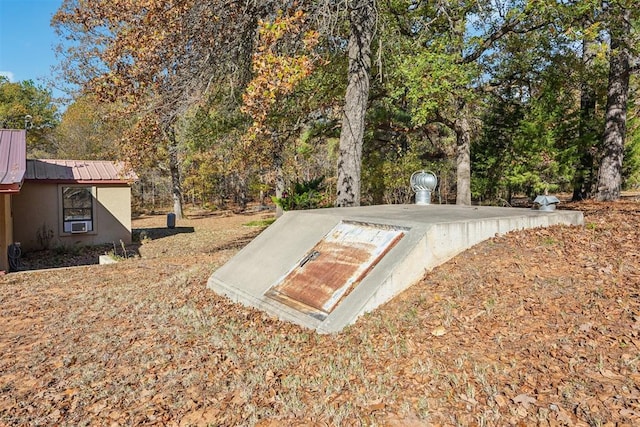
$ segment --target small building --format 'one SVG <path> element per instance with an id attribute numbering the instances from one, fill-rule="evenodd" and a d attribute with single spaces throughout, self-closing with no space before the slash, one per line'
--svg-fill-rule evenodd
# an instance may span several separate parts
<path id="1" fill-rule="evenodd" d="M 79 245 L 95 245 L 109 243 L 131 243 L 131 184 L 136 178 L 134 174 L 126 171 L 123 163 L 109 161 L 26 159 L 25 131 L 0 130 L 4 146 L 5 136 L 10 134 L 14 139 L 16 131 L 22 134 L 10 143 L 16 151 L 22 149 L 22 160 L 18 159 L 13 166 L 3 159 L 9 157 L 0 149 L 0 165 L 7 163 L 5 168 L 0 167 L 0 176 L 4 169 L 18 170 L 16 174 L 2 180 L 0 188 L 0 230 L 2 234 L 0 256 L 0 270 L 7 270 L 10 246 L 18 241 L 22 251 L 36 250 L 54 247 L 69 247 Z"/>

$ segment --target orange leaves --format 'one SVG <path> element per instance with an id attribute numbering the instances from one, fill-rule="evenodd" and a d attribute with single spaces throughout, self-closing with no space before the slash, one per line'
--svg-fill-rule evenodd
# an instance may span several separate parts
<path id="1" fill-rule="evenodd" d="M 280 10 L 277 14 L 276 18 L 270 21 L 259 20 L 259 33 L 262 44 L 262 48 L 272 47 L 287 34 L 297 34 L 301 32 L 301 25 L 304 21 L 305 13 L 301 10 L 297 10 L 293 12 L 288 16 L 283 16 L 283 12 Z"/>
<path id="2" fill-rule="evenodd" d="M 310 74 L 313 68 L 313 60 L 306 55 L 295 57 L 284 56 L 265 51 L 267 52 L 254 54 L 254 68 L 255 74 L 254 78 L 249 84 L 243 98 L 244 103 L 243 110 L 259 122 L 263 122 L 278 99 L 291 93 L 297 84 Z"/>
<path id="3" fill-rule="evenodd" d="M 436 337 L 439 337 L 445 335 L 447 332 L 446 328 L 443 326 L 438 326 L 431 331 L 431 334 Z"/>
<path id="4" fill-rule="evenodd" d="M 537 400 L 536 398 L 527 394 L 523 393 L 518 395 L 511 399 L 514 403 L 519 404 L 526 410 L 528 410 L 529 409 L 531 405 L 536 404 Z"/>
<path id="5" fill-rule="evenodd" d="M 220 412 L 220 410 L 216 408 L 200 408 L 189 413 L 184 416 L 181 420 L 179 426 L 205 426 L 215 424 L 218 416 Z"/>
<path id="6" fill-rule="evenodd" d="M 374 399 L 376 400 L 366 402 L 364 405 L 360 405 L 364 413 L 371 414 L 377 412 L 383 411 L 386 407 L 386 404 L 383 399 L 379 398 L 381 399 Z"/>
<path id="7" fill-rule="evenodd" d="M 259 44 L 253 56 L 252 63 L 254 76 L 243 95 L 243 104 L 242 111 L 254 118 L 254 124 L 250 130 L 249 135 L 258 135 L 266 132 L 265 123 L 278 101 L 291 94 L 302 80 L 311 74 L 314 68 L 314 57 L 308 53 L 318 43 L 318 34 L 312 31 L 305 33 L 302 37 L 302 42 L 307 53 L 299 54 L 294 47 L 288 48 L 291 43 L 287 38 L 301 38 L 301 25 L 304 20 L 304 13 L 299 10 L 288 16 L 283 16 L 282 12 L 272 21 L 259 21 Z"/>

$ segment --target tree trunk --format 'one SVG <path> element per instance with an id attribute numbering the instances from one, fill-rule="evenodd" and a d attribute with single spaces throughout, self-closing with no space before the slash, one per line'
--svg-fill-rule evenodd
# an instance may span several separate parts
<path id="1" fill-rule="evenodd" d="M 169 152 L 169 167 L 172 185 L 173 212 L 176 216 L 176 219 L 183 219 L 183 202 L 179 165 L 178 152 L 178 146 L 175 135 L 175 130 L 171 127 L 167 132 L 169 141 L 168 154 Z"/>
<path id="2" fill-rule="evenodd" d="M 337 198 L 336 205 L 341 207 L 356 206 L 360 205 L 362 150 L 365 125 L 365 116 L 367 108 L 370 85 L 371 47 L 375 24 L 375 0 L 356 0 L 351 3 L 350 18 L 350 36 L 348 46 L 349 63 L 348 67 L 348 83 L 345 96 L 345 104 L 340 138 L 337 171 Z"/>
<path id="3" fill-rule="evenodd" d="M 586 199 L 592 194 L 594 185 L 594 160 L 591 148 L 596 145 L 596 138 L 593 123 L 594 125 L 596 106 L 596 95 L 595 90 L 588 77 L 590 71 L 593 66 L 593 60 L 597 53 L 598 44 L 594 41 L 584 38 L 582 42 L 582 63 L 583 69 L 581 79 L 579 137 L 581 154 L 579 162 L 576 166 L 576 172 L 573 182 L 573 193 L 572 200 L 577 201 Z"/>
<path id="4" fill-rule="evenodd" d="M 273 163 L 275 171 L 275 198 L 281 199 L 285 191 L 285 182 L 284 178 L 282 148 L 278 142 L 277 137 L 274 132 L 272 135 L 274 145 L 273 154 Z M 284 212 L 283 208 L 276 203 L 276 218 L 282 216 Z"/>
<path id="5" fill-rule="evenodd" d="M 460 117 L 454 121 L 454 125 L 457 143 L 456 148 L 457 180 L 457 186 L 456 205 L 471 205 L 471 163 L 470 156 L 471 134 L 472 130 L 469 120 L 463 111 L 459 111 Z"/>
<path id="6" fill-rule="evenodd" d="M 609 78 L 605 119 L 605 127 L 603 137 L 602 155 L 598 175 L 598 186 L 596 198 L 601 201 L 619 200 L 622 181 L 622 168 L 626 130 L 626 118 L 630 73 L 631 68 L 629 47 L 630 21 L 630 9 L 619 11 L 619 22 L 611 22 L 611 45 Z"/>

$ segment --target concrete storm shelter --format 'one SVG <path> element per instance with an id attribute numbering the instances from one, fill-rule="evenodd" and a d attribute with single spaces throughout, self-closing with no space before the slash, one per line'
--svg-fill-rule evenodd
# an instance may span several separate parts
<path id="1" fill-rule="evenodd" d="M 529 209 L 446 205 L 385 205 L 367 207 L 337 208 L 287 212 L 211 276 L 208 282 L 209 288 L 238 302 L 264 310 L 280 318 L 323 333 L 337 332 L 365 313 L 371 311 L 421 279 L 425 273 L 470 247 L 486 239 L 515 230 L 556 225 L 583 225 L 582 212 L 557 210 L 549 212 Z"/>

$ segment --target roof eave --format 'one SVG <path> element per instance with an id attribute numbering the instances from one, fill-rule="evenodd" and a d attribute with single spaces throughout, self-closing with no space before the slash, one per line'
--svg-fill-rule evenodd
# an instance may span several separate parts
<path id="1" fill-rule="evenodd" d="M 9 194 L 16 194 L 20 192 L 22 185 L 22 183 L 13 183 L 11 184 L 6 184 L 0 185 L 0 193 Z"/>

